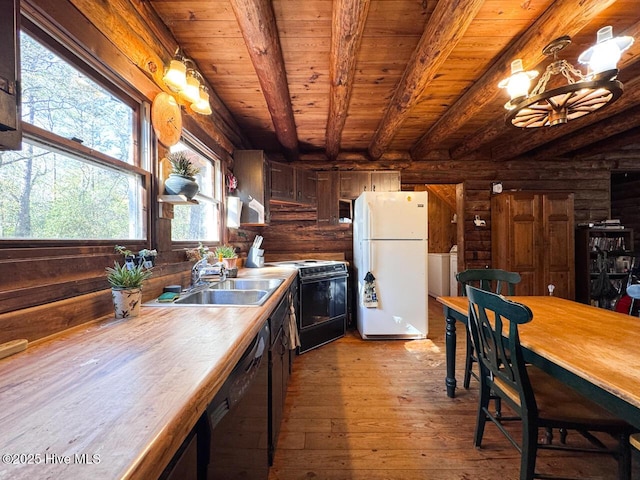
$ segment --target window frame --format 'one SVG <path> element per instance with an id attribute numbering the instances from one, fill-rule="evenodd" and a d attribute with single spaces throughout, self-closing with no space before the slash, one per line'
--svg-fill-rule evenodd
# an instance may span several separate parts
<path id="1" fill-rule="evenodd" d="M 24 139 L 40 144 L 53 151 L 82 158 L 99 166 L 133 174 L 140 178 L 141 198 L 141 231 L 143 238 L 131 239 L 0 239 L 0 248 L 32 249 L 36 247 L 45 247 L 104 246 L 113 249 L 114 244 L 128 244 L 134 249 L 149 248 L 154 240 L 150 205 L 154 164 L 151 154 L 155 152 L 155 148 L 151 142 L 149 113 L 150 106 L 147 100 L 140 94 L 58 28 L 42 18 L 31 17 L 30 13 L 23 10 L 21 14 L 21 22 L 20 29 L 71 65 L 132 109 L 133 141 L 132 163 L 120 160 L 24 121 L 22 125 Z"/>
<path id="2" fill-rule="evenodd" d="M 213 241 L 204 239 L 196 240 L 174 240 L 170 238 L 171 245 L 173 250 L 177 250 L 191 247 L 199 241 L 208 245 L 215 246 L 224 244 L 224 240 L 223 236 L 225 227 L 225 222 L 223 216 L 224 194 L 222 169 L 223 165 L 222 159 L 209 147 L 194 135 L 185 129 L 183 129 L 180 141 L 192 149 L 206 160 L 211 162 L 213 166 L 213 197 L 204 196 L 200 193 L 196 194 L 195 199 L 201 198 L 206 198 L 206 201 L 211 202 L 218 211 L 218 223 L 217 227 L 218 233 L 218 241 Z"/>

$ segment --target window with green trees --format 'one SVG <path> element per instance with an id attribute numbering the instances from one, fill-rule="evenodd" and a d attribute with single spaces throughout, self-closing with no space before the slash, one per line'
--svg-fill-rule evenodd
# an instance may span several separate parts
<path id="1" fill-rule="evenodd" d="M 22 151 L 0 151 L 0 239 L 46 239 L 61 240 L 84 239 L 143 239 L 147 236 L 144 212 L 145 176 L 149 173 L 141 167 L 138 151 L 140 103 L 127 96 L 72 54 L 53 41 L 22 31 L 21 38 L 22 111 L 24 130 Z"/>
<path id="2" fill-rule="evenodd" d="M 198 205 L 175 205 L 171 229 L 172 233 L 172 241 L 203 241 L 216 242 L 220 240 L 220 221 L 221 176 L 220 162 L 211 151 L 186 133 L 184 140 L 170 148 L 170 152 L 185 151 L 193 164 L 199 171 L 196 180 L 199 186 L 199 191 L 197 195 Z"/>

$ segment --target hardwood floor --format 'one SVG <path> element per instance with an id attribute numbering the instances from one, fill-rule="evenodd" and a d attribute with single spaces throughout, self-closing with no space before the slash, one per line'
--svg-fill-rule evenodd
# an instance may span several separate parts
<path id="1" fill-rule="evenodd" d="M 323 480 L 423 480 L 511 480 L 519 477 L 519 454 L 493 425 L 487 425 L 481 450 L 472 446 L 475 421 L 478 384 L 474 379 L 469 391 L 459 388 L 455 399 L 447 398 L 445 390 L 444 320 L 440 304 L 430 297 L 429 308 L 429 339 L 417 341 L 362 341 L 355 330 L 344 338 L 297 357 L 286 400 L 285 413 L 273 466 L 270 472 L 270 480 L 316 479 Z M 563 474 L 581 478 L 614 479 L 616 463 L 611 457 L 543 451 L 539 454 L 537 470 L 544 473 Z M 457 377 L 461 385 L 464 348 L 458 348 Z M 458 343 L 463 345 L 464 337 L 458 334 Z"/>

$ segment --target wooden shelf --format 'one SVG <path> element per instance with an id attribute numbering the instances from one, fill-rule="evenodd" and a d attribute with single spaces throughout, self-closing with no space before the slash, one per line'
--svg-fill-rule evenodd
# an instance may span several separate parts
<path id="1" fill-rule="evenodd" d="M 186 196 L 182 195 L 158 195 L 158 202 L 163 203 L 167 203 L 177 205 L 195 205 L 200 203 L 195 199 L 188 200 Z"/>

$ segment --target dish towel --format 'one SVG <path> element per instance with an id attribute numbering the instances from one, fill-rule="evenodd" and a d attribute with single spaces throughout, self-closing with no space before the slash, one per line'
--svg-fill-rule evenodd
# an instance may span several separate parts
<path id="1" fill-rule="evenodd" d="M 288 292 L 289 298 L 290 307 L 288 319 L 285 319 L 284 326 L 283 324 L 285 338 L 287 341 L 290 350 L 294 350 L 301 345 L 298 332 L 296 319 L 295 308 L 293 302 L 292 293 Z"/>
<path id="2" fill-rule="evenodd" d="M 364 286 L 363 305 L 367 308 L 377 308 L 378 304 L 375 282 L 375 278 L 371 272 L 367 272 L 364 278 L 365 283 Z"/>

